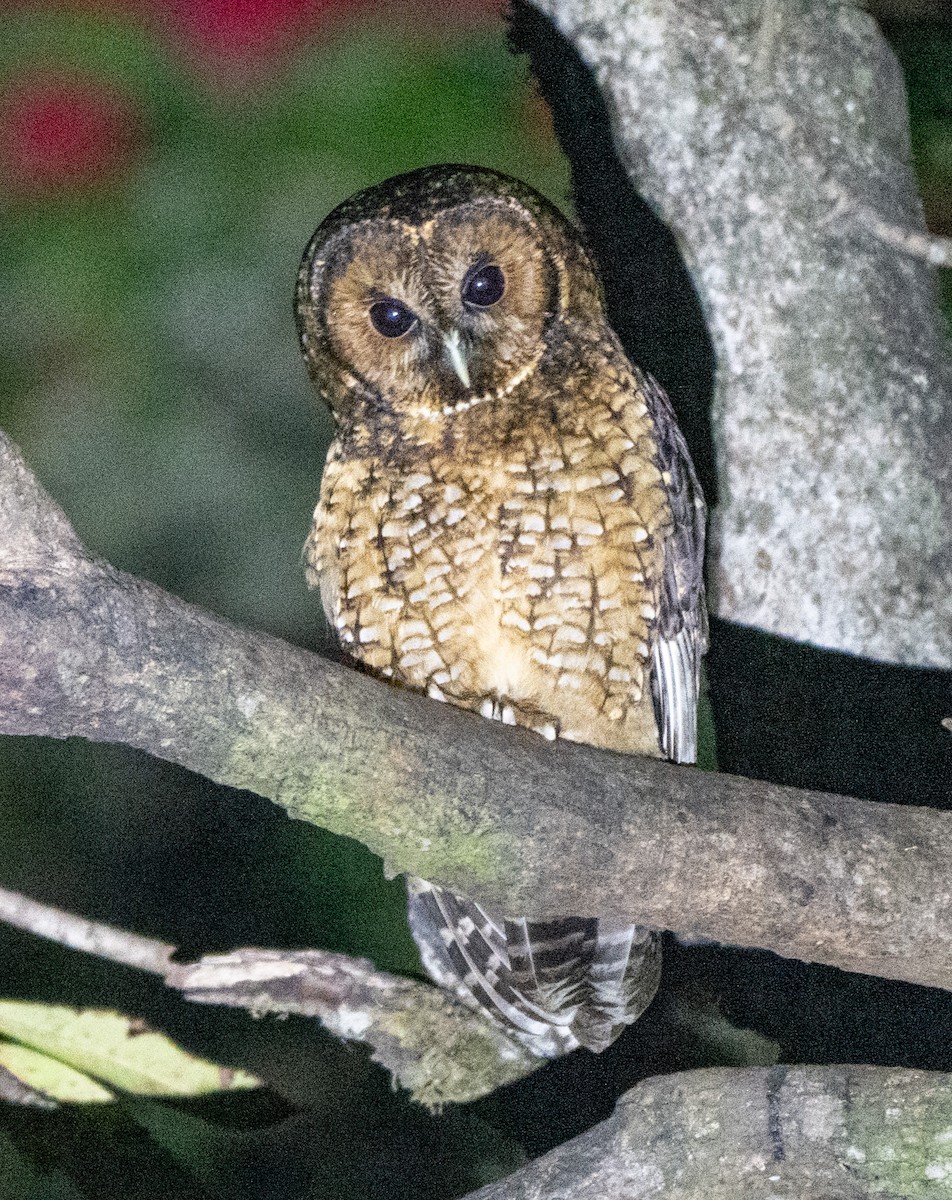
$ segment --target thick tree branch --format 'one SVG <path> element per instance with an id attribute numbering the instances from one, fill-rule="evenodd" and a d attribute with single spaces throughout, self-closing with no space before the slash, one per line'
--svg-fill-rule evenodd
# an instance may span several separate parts
<path id="1" fill-rule="evenodd" d="M 699 1070 L 647 1080 L 626 1095 L 608 1120 L 499 1182 L 471 1194 L 468 1200 L 542 1200 L 546 1198 L 653 1200 L 661 1196 L 685 1200 L 740 1200 L 744 1198 L 846 1200 L 947 1195 L 952 1184 L 950 1075 L 866 1066 L 777 1068 Z"/>
<path id="2" fill-rule="evenodd" d="M 717 457 L 718 505 L 712 515 L 709 567 L 713 609 L 720 617 L 785 636 L 886 661 L 952 667 L 952 366 L 928 257 L 939 248 L 926 237 L 909 156 L 906 109 L 900 73 L 871 16 L 849 3 L 711 0 L 534 0 L 592 68 L 611 114 L 614 143 L 633 183 L 675 233 L 694 278 L 719 364 L 712 416 Z"/>
<path id="3" fill-rule="evenodd" d="M 38 487 L 13 446 L 3 438 L 0 451 L 0 732 L 120 742 L 185 766 L 222 783 L 270 797 L 296 816 L 360 840 L 383 857 L 390 871 L 410 871 L 455 888 L 505 913 L 607 915 L 878 975 L 952 989 L 952 893 L 948 886 L 952 814 L 805 792 L 540 738 L 392 688 L 265 635 L 240 629 L 81 553 L 65 519 Z"/>
<path id="4" fill-rule="evenodd" d="M 529 1073 L 542 1063 L 483 1016 L 462 1006 L 432 985 L 379 972 L 369 961 L 318 950 L 294 951 L 242 949 L 184 964 L 171 962 L 176 947 L 47 905 L 0 887 L 0 921 L 69 947 L 161 976 L 166 984 L 193 1001 L 249 1009 L 256 1015 L 292 1013 L 315 1018 L 335 1037 L 368 1044 L 376 1061 L 419 1102 L 431 1107 L 471 1101 Z M 20 1103 L 41 1103 L 43 1098 L 0 1067 L 0 1098 Z"/>

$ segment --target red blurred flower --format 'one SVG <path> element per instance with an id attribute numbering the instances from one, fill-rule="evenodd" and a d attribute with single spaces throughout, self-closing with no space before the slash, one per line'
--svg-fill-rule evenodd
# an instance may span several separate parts
<path id="1" fill-rule="evenodd" d="M 488 19 L 499 19 L 506 0 L 132 0 L 166 35 L 213 74 L 237 79 L 266 73 L 316 34 L 343 27 L 347 21 L 365 13 L 370 20 L 390 24 L 402 22 L 436 36 L 447 27 L 451 29 L 463 23 L 480 23 Z"/>
<path id="2" fill-rule="evenodd" d="M 114 178 L 132 160 L 141 139 L 142 122 L 134 101 L 110 84 L 95 77 L 52 70 L 33 69 L 7 80 L 0 90 L 0 177 L 8 191 L 33 194 L 88 187 Z"/>
<path id="3" fill-rule="evenodd" d="M 363 0 L 141 0 L 140 5 L 168 34 L 191 55 L 199 57 L 206 65 L 231 73 L 242 74 L 280 58 L 309 35 L 328 17 L 360 7 Z"/>

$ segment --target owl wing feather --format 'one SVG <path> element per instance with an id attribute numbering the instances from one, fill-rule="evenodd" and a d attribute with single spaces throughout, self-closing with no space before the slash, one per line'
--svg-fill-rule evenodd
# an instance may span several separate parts
<path id="1" fill-rule="evenodd" d="M 508 942 L 510 924 L 518 926 L 524 922 L 499 924 L 476 903 L 423 880 L 407 876 L 409 923 L 427 973 L 441 986 L 470 1007 L 491 1015 L 540 1057 L 557 1057 L 580 1045 L 570 1029 L 574 1008 L 557 1007 L 536 1002 L 519 990 L 518 984 L 531 976 L 532 968 L 527 968 L 519 946 L 532 947 L 526 932 L 514 928 L 512 945 Z M 519 966 L 515 973 L 510 969 L 511 954 Z"/>
<path id="2" fill-rule="evenodd" d="M 656 431 L 656 452 L 674 525 L 665 546 L 659 601 L 657 633 L 652 656 L 652 687 L 662 752 L 672 761 L 686 763 L 697 761 L 697 710 L 701 659 L 706 650 L 708 632 L 703 577 L 706 507 L 687 447 L 666 393 L 649 376 L 642 376 L 645 397 Z"/>
<path id="3" fill-rule="evenodd" d="M 639 1017 L 655 995 L 660 973 L 660 952 L 656 936 L 649 929 L 593 918 L 560 918 L 547 921 L 507 920 L 500 924 L 476 903 L 421 879 L 408 878 L 409 921 L 426 970 L 431 977 L 465 1004 L 487 1013 L 540 1057 L 557 1057 L 581 1045 L 597 1052 L 611 1044 L 622 1027 Z"/>

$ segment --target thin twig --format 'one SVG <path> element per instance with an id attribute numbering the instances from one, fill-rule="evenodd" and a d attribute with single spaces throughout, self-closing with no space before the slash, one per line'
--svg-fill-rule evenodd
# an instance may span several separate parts
<path id="1" fill-rule="evenodd" d="M 164 977 L 170 969 L 174 946 L 90 920 L 58 908 L 40 903 L 12 890 L 0 887 L 0 919 L 15 927 L 71 948 Z"/>
<path id="2" fill-rule="evenodd" d="M 433 986 L 378 971 L 369 961 L 319 950 L 285 951 L 242 949 L 184 964 L 170 962 L 176 947 L 47 905 L 0 887 L 0 920 L 65 946 L 162 976 L 167 984 L 194 1002 L 244 1008 L 256 1015 L 293 1013 L 315 1018 L 337 1038 L 369 1044 L 373 1057 L 418 1101 L 432 1107 L 475 1099 L 536 1069 L 541 1063 L 487 1018 L 460 1005 Z M 7 1081 L 0 1075 L 0 1098 L 17 1099 L 17 1103 L 42 1103 L 10 1072 Z"/>
<path id="3" fill-rule="evenodd" d="M 835 207 L 830 219 L 838 221 L 850 213 L 877 238 L 882 242 L 909 256 L 926 262 L 935 267 L 952 268 L 952 238 L 931 233 L 913 230 L 885 219 L 875 209 L 851 196 L 839 185 L 831 181 L 827 184 L 827 190 L 834 197 Z"/>
<path id="4" fill-rule="evenodd" d="M 37 1108 L 45 1110 L 53 1110 L 59 1106 L 57 1101 L 41 1090 L 32 1087 L 25 1083 L 6 1067 L 0 1064 L 0 1100 L 23 1107 Z"/>

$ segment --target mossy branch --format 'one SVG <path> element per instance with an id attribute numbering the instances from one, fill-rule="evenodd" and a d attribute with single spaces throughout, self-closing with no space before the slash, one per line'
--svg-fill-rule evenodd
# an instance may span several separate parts
<path id="1" fill-rule="evenodd" d="M 952 895 L 947 886 L 952 814 L 917 808 L 871 804 L 546 740 L 394 688 L 261 633 L 240 629 L 83 553 L 65 517 L 38 486 L 14 446 L 3 437 L 0 453 L 0 732 L 119 742 L 175 762 L 219 782 L 272 798 L 293 815 L 357 839 L 382 856 L 389 871 L 411 871 L 467 894 L 501 912 L 540 917 L 563 912 L 608 916 L 882 976 L 952 989 Z"/>
<path id="2" fill-rule="evenodd" d="M 653 1200 L 661 1196 L 687 1200 L 719 1200 L 809 1198 L 817 1200 L 947 1196 L 952 1188 L 952 1164 L 947 1147 L 952 1139 L 952 1078 L 949 1074 L 866 1066 L 782 1067 L 698 1070 L 647 1080 L 625 1095 L 610 1118 L 501 1181 L 472 1194 L 467 1200 L 540 1200 L 555 1196 L 586 1200 L 625 1196 L 625 1200 Z"/>

